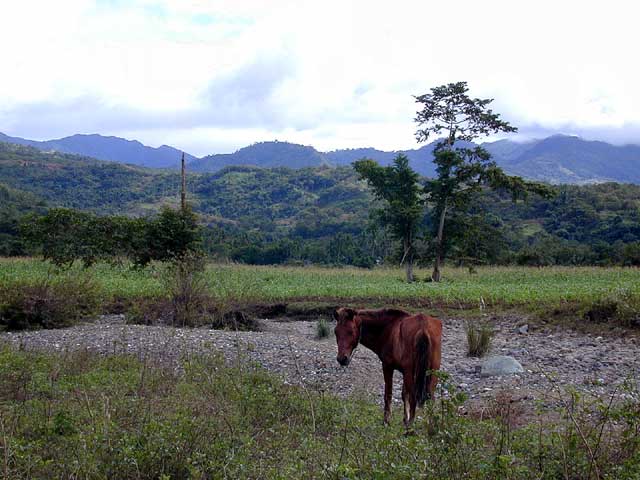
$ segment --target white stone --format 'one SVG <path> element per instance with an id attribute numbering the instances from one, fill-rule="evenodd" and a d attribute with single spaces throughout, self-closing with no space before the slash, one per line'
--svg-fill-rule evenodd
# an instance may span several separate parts
<path id="1" fill-rule="evenodd" d="M 481 368 L 481 377 L 487 377 L 523 373 L 524 369 L 520 363 L 512 357 L 508 356 L 493 356 L 486 359 Z"/>

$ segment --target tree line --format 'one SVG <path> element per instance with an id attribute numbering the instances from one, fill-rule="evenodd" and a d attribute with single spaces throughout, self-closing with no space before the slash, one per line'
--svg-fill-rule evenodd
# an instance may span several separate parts
<path id="1" fill-rule="evenodd" d="M 152 261 L 168 261 L 182 258 L 187 252 L 201 250 L 201 235 L 196 216 L 190 207 L 177 210 L 165 206 L 157 216 L 134 218 L 122 216 L 99 216 L 92 213 L 63 208 L 50 209 L 45 215 L 29 214 L 21 223 L 21 235 L 25 242 L 33 251 L 41 254 L 43 258 L 60 267 L 69 267 L 77 260 L 87 267 L 99 262 L 132 262 L 135 267 L 143 267 Z"/>

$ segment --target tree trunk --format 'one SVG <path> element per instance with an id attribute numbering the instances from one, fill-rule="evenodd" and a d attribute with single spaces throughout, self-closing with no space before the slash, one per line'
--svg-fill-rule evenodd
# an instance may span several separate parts
<path id="1" fill-rule="evenodd" d="M 404 259 L 405 263 L 406 279 L 408 283 L 412 283 L 414 281 L 413 270 L 413 248 L 410 239 L 405 238 L 404 247 Z"/>
<path id="2" fill-rule="evenodd" d="M 406 274 L 407 282 L 411 284 L 414 280 L 413 271 L 413 260 L 411 257 L 407 259 L 406 268 Z"/>
<path id="3" fill-rule="evenodd" d="M 436 241 L 436 251 L 434 265 L 434 269 L 432 275 L 432 281 L 437 282 L 441 281 L 441 276 L 440 267 L 442 262 L 443 252 L 443 236 L 444 226 L 447 208 L 446 201 L 440 215 L 439 223 Z"/>
<path id="4" fill-rule="evenodd" d="M 437 282 L 441 281 L 441 273 L 440 268 L 442 263 L 444 246 L 443 245 L 443 235 L 447 206 L 446 197 L 444 203 L 440 216 L 436 242 L 436 249 L 434 265 L 434 269 L 431 277 L 432 281 Z M 449 128 L 449 135 L 447 141 L 448 149 L 452 151 L 455 141 L 455 130 L 452 124 Z"/>

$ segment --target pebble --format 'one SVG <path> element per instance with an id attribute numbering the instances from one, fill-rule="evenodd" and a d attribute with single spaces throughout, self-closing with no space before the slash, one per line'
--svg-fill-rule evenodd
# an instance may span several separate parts
<path id="1" fill-rule="evenodd" d="M 363 346 L 357 350 L 348 368 L 340 367 L 335 360 L 336 348 L 334 338 L 319 340 L 314 339 L 315 322 L 300 322 L 263 321 L 264 331 L 258 332 L 215 331 L 206 328 L 182 329 L 160 326 L 125 325 L 124 315 L 102 316 L 94 322 L 66 329 L 0 333 L 0 342 L 7 342 L 30 349 L 48 349 L 60 351 L 85 348 L 104 354 L 128 352 L 147 358 L 151 355 L 162 361 L 178 365 L 184 354 L 220 352 L 230 361 L 237 361 L 239 354 L 275 373 L 291 384 L 305 383 L 311 388 L 325 389 L 339 395 L 347 395 L 358 392 L 381 403 L 384 388 L 380 360 Z M 571 385 L 583 392 L 604 395 L 616 391 L 637 400 L 637 394 L 623 392 L 619 385 L 629 377 L 637 384 L 640 379 L 640 357 L 637 353 L 636 337 L 590 336 L 569 330 L 532 330 L 519 315 L 492 318 L 497 327 L 492 352 L 506 352 L 528 367 L 521 374 L 495 377 L 480 377 L 482 359 L 466 357 L 466 339 L 463 319 L 444 318 L 442 369 L 450 374 L 453 387 L 464 390 L 472 399 L 505 389 L 517 390 L 522 398 L 539 398 L 542 392 Z M 394 402 L 400 401 L 402 375 L 396 372 L 394 376 Z M 527 325 L 525 334 L 520 330 Z"/>

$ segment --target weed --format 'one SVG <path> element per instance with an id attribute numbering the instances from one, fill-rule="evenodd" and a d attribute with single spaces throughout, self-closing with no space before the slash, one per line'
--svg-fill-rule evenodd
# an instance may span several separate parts
<path id="1" fill-rule="evenodd" d="M 316 325 L 316 339 L 323 339 L 329 337 L 331 330 L 329 322 L 323 317 L 322 317 L 317 320 Z"/>
<path id="2" fill-rule="evenodd" d="M 174 259 L 167 267 L 166 284 L 172 307 L 172 324 L 176 326 L 196 326 L 203 323 L 205 307 L 206 284 L 204 274 L 204 258 L 199 254 L 192 252 L 187 253 Z"/>
<path id="3" fill-rule="evenodd" d="M 595 323 L 615 322 L 625 327 L 636 327 L 640 326 L 640 300 L 636 297 L 627 289 L 616 289 L 604 298 L 596 300 L 585 313 L 584 317 L 587 321 Z"/>
<path id="4" fill-rule="evenodd" d="M 489 352 L 495 332 L 493 326 L 487 322 L 475 320 L 468 320 L 464 323 L 465 327 L 467 342 L 467 355 L 473 357 L 483 357 Z"/>
<path id="5" fill-rule="evenodd" d="M 93 314 L 97 311 L 100 297 L 96 285 L 91 276 L 87 275 L 60 274 L 55 276 L 42 279 L 32 284 L 16 283 L 4 286 L 0 290 L 0 325 L 4 325 L 11 330 L 18 330 L 32 328 L 58 328 L 72 325 L 85 316 Z"/>
<path id="6" fill-rule="evenodd" d="M 0 458 L 4 478 L 111 478 L 134 479 L 173 478 L 470 478 L 478 479 L 637 478 L 640 473 L 640 408 L 632 382 L 619 388 L 626 396 L 587 400 L 574 392 L 549 388 L 550 399 L 561 406 L 557 416 L 536 418 L 530 426 L 518 427 L 518 406 L 507 392 L 490 402 L 490 414 L 481 419 L 459 415 L 466 397 L 455 389 L 445 372 L 434 372 L 440 377 L 438 401 L 428 402 L 415 424 L 415 435 L 407 439 L 399 421 L 386 428 L 379 421 L 379 406 L 360 397 L 340 398 L 305 387 L 293 387 L 248 363 L 229 365 L 218 355 L 185 357 L 178 374 L 175 368 L 120 355 L 100 356 L 85 352 L 81 354 L 46 354 L 20 351 L 0 345 Z"/>

